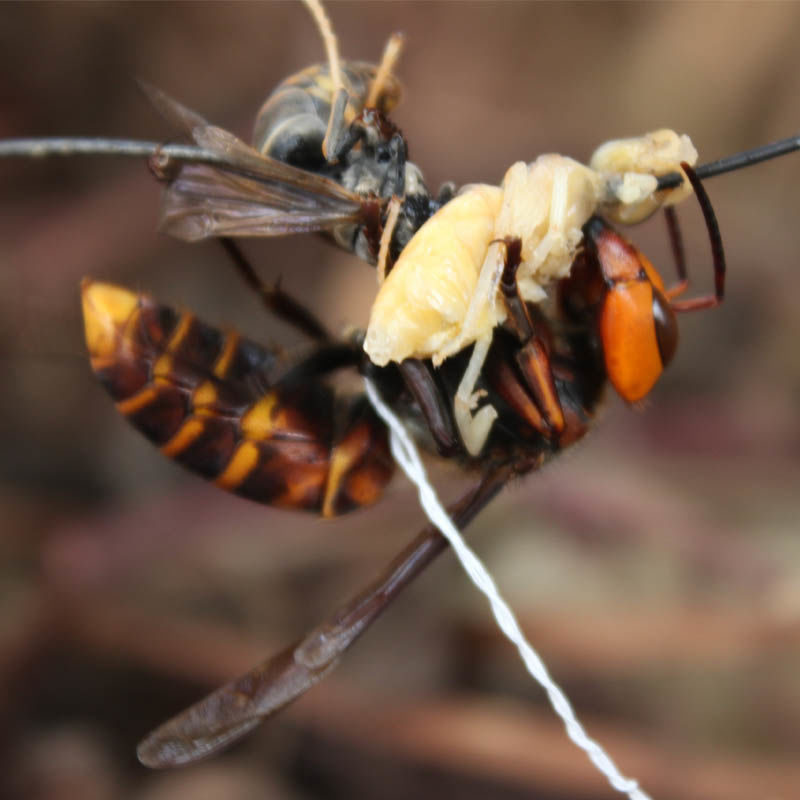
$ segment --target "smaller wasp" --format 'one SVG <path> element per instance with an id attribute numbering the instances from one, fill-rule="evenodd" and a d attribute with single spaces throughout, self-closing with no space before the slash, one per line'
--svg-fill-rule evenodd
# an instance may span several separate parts
<path id="1" fill-rule="evenodd" d="M 150 86 L 143 87 L 160 113 L 203 148 L 222 157 L 220 164 L 181 163 L 174 165 L 156 159 L 156 173 L 168 182 L 162 205 L 161 230 L 189 242 L 209 237 L 277 236 L 305 232 L 327 232 L 337 244 L 370 264 L 381 263 L 381 270 L 398 255 L 424 221 L 452 196 L 452 186 L 447 183 L 433 199 L 418 167 L 408 160 L 407 140 L 386 115 L 400 101 L 401 87 L 391 72 L 403 45 L 399 33 L 389 38 L 380 65 L 341 60 L 331 24 L 319 0 L 304 0 L 321 34 L 328 56 L 328 63 L 311 66 L 283 81 L 269 96 L 256 117 L 252 147 Z"/>

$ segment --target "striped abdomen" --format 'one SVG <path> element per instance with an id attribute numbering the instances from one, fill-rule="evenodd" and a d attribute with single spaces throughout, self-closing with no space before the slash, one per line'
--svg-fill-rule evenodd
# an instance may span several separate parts
<path id="1" fill-rule="evenodd" d="M 254 127 L 253 144 L 260 152 L 287 163 L 313 171 L 323 163 L 322 148 L 331 110 L 333 86 L 327 63 L 309 67 L 289 77 L 276 87 L 259 111 Z M 369 90 L 377 70 L 375 66 L 364 62 L 342 62 L 342 72 L 349 91 L 349 97 L 344 116 L 345 123 L 349 125 L 362 110 Z M 377 104 L 382 112 L 387 113 L 398 101 L 400 94 L 399 83 L 389 75 Z"/>
<path id="2" fill-rule="evenodd" d="M 363 397 L 349 398 L 338 396 L 318 375 L 295 381 L 281 379 L 287 368 L 276 355 L 232 332 L 225 334 L 198 321 L 189 313 L 179 314 L 148 297 L 114 286 L 85 280 L 82 289 L 85 330 L 92 367 L 116 403 L 118 410 L 166 455 L 227 490 L 277 507 L 305 509 L 330 517 L 376 501 L 393 472 L 385 429 Z"/>

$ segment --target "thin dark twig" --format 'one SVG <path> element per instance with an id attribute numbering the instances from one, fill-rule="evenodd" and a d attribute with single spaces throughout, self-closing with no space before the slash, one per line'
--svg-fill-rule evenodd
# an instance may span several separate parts
<path id="1" fill-rule="evenodd" d="M 224 155 L 190 145 L 180 144 L 164 144 L 147 141 L 123 139 L 80 137 L 56 137 L 52 138 L 31 138 L 0 140 L 0 158 L 11 158 L 18 157 L 31 158 L 62 157 L 79 155 L 148 158 L 158 155 L 179 161 L 214 164 L 225 164 L 227 159 Z"/>
<path id="2" fill-rule="evenodd" d="M 38 158 L 81 155 L 147 158 L 158 155 L 179 161 L 223 165 L 227 163 L 225 155 L 189 145 L 173 144 L 161 144 L 154 142 L 123 139 L 79 137 L 56 137 L 52 138 L 29 138 L 0 141 L 0 158 Z M 800 150 L 800 136 L 794 136 L 701 165 L 694 170 L 701 180 L 752 165 Z M 674 171 L 658 178 L 658 190 L 674 188 L 682 183 L 682 176 Z"/>
<path id="3" fill-rule="evenodd" d="M 800 150 L 800 136 L 794 136 L 770 144 L 744 151 L 699 166 L 694 170 L 697 177 L 702 180 L 728 172 L 733 171 Z M 675 188 L 683 182 L 680 173 L 675 172 L 661 176 L 658 180 L 657 190 Z"/>
<path id="4" fill-rule="evenodd" d="M 231 259 L 232 263 L 241 277 L 250 288 L 260 295 L 265 306 L 283 320 L 297 328 L 315 341 L 330 342 L 332 338 L 325 327 L 307 307 L 276 285 L 271 287 L 262 282 L 236 242 L 231 237 L 221 237 L 219 241 Z"/>

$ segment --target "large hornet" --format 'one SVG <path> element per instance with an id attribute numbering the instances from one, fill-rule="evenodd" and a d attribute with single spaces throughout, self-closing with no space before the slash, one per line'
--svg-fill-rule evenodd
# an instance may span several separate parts
<path id="1" fill-rule="evenodd" d="M 667 130 L 602 144 L 587 167 L 558 154 L 511 166 L 500 185 L 445 186 L 433 197 L 408 155 L 407 141 L 387 116 L 400 95 L 393 71 L 402 40 L 392 36 L 379 66 L 341 61 L 329 20 L 317 0 L 306 0 L 325 43 L 328 63 L 304 70 L 281 83 L 258 113 L 252 147 L 155 89 L 144 88 L 162 114 L 198 146 L 106 144 L 104 152 L 150 156 L 150 167 L 165 184 L 161 229 L 189 241 L 218 236 L 240 274 L 274 312 L 313 340 L 314 348 L 299 360 L 161 305 L 147 295 L 86 279 L 82 289 L 86 339 L 93 369 L 124 416 L 167 455 L 227 490 L 270 505 L 333 517 L 377 501 L 394 472 L 386 429 L 364 395 L 344 394 L 328 381 L 340 369 L 354 369 L 372 380 L 382 396 L 429 450 L 458 461 L 478 480 L 449 511 L 462 528 L 512 479 L 532 471 L 587 433 L 609 382 L 624 400 L 635 405 L 645 398 L 677 349 L 676 313 L 713 307 L 724 299 L 725 262 L 719 228 L 701 179 L 800 148 L 797 138 L 695 168 L 697 153 L 688 138 Z M 447 544 L 437 530 L 426 527 L 376 580 L 298 642 L 164 724 L 139 745 L 140 761 L 154 767 L 188 763 L 228 745 L 315 684 L 389 603 Z M 299 300 L 259 280 L 232 237 L 320 233 L 376 267 L 380 284 L 367 331 L 341 337 L 332 335 Z M 710 238 L 715 292 L 684 300 L 689 281 L 674 206 L 694 192 L 700 205 Z M 664 208 L 678 277 L 669 287 L 649 260 L 612 226 L 640 221 Z M 37 154 L 87 151 L 61 142 L 36 141 Z M 31 141 L 0 143 L 0 155 L 30 155 Z"/>

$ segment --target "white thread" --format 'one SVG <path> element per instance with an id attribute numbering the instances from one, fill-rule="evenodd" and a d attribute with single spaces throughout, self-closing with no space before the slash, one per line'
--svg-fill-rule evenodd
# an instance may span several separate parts
<path id="1" fill-rule="evenodd" d="M 480 591 L 487 597 L 499 627 L 510 641 L 515 644 L 526 667 L 534 679 L 543 687 L 554 710 L 564 723 L 569 738 L 584 751 L 595 766 L 607 779 L 613 788 L 628 795 L 631 800 L 651 800 L 634 779 L 627 778 L 620 773 L 613 761 L 598 743 L 587 735 L 577 718 L 566 696 L 550 676 L 544 663 L 525 637 L 511 609 L 500 595 L 493 579 L 476 555 L 466 543 L 439 500 L 428 479 L 417 449 L 400 420 L 383 401 L 371 380 L 365 377 L 367 395 L 375 410 L 389 427 L 392 455 L 411 482 L 418 488 L 420 501 L 429 519 L 448 540 L 467 574 Z"/>

